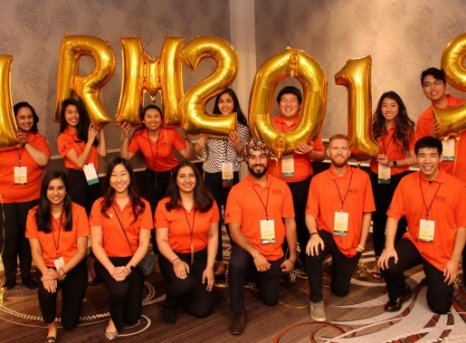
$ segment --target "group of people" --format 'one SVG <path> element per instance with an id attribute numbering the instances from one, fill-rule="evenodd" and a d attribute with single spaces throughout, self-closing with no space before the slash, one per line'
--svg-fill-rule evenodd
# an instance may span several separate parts
<path id="1" fill-rule="evenodd" d="M 299 144 L 294 153 L 277 161 L 272 159 L 267 143 L 250 137 L 247 122 L 234 91 L 226 88 L 215 100 L 214 115 L 237 114 L 238 127 L 225 140 L 201 135 L 193 145 L 175 129 L 163 126 L 163 111 L 152 104 L 141 110 L 142 125 L 130 136 L 131 126 L 124 122 L 120 126 L 123 137 L 120 156 L 109 163 L 103 185 L 98 182 L 98 155 L 105 156 L 104 129 L 89 123 L 84 107 L 79 101 L 67 99 L 63 102 L 57 148 L 68 172 L 49 171 L 42 175 L 50 157 L 50 151 L 44 138 L 37 131 L 38 116 L 28 103 L 19 103 L 14 107 L 21 145 L 0 151 L 2 159 L 0 186 L 4 214 L 5 240 L 3 255 L 6 288 L 15 287 L 18 255 L 22 282 L 28 288 L 38 288 L 39 305 L 48 328 L 47 343 L 55 343 L 57 335 L 56 313 L 57 291 L 62 289 L 62 324 L 65 329 L 76 327 L 88 282 L 97 277 L 109 289 L 111 317 L 103 333 L 111 341 L 128 325 L 136 323 L 141 315 L 144 276 L 138 265 L 146 256 L 151 242 L 167 285 L 167 295 L 162 307 L 162 320 L 174 325 L 180 308 L 197 317 L 206 317 L 213 310 L 215 274 L 224 274 L 221 223 L 225 223 L 232 247 L 228 271 L 228 281 L 232 315 L 229 330 L 232 335 L 242 335 L 247 323 L 244 298 L 244 284 L 254 279 L 264 304 L 272 306 L 278 303 L 282 275 L 298 267 L 307 273 L 310 291 L 310 317 L 316 321 L 326 321 L 326 313 L 323 298 L 323 260 L 332 255 L 331 290 L 337 297 L 349 294 L 351 278 L 363 251 L 373 220 L 373 242 L 376 259 L 375 278 L 383 277 L 387 284 L 389 300 L 385 306 L 385 311 L 398 311 L 411 294 L 402 273 L 407 269 L 423 263 L 427 284 L 427 301 L 433 312 L 447 313 L 452 302 L 453 288 L 466 237 L 466 130 L 459 139 L 440 140 L 432 110 L 456 106 L 463 102 L 446 93 L 446 81 L 442 70 L 430 67 L 420 75 L 424 94 L 433 103 L 419 118 L 416 130 L 399 95 L 392 91 L 382 94 L 373 117 L 373 136 L 379 147 L 379 155 L 370 164 L 369 173 L 349 165 L 351 146 L 347 135 L 333 134 L 325 149 L 321 138 Z M 299 124 L 302 95 L 297 87 L 287 86 L 276 95 L 280 114 L 273 118 L 274 125 L 285 134 Z M 144 157 L 146 169 L 138 185 L 129 160 L 140 151 Z M 311 162 L 323 161 L 325 153 L 330 160 L 330 168 L 314 176 Z M 203 173 L 188 160 L 193 151 L 204 158 Z M 238 173 L 242 160 L 250 173 L 240 181 Z M 31 276 L 31 259 L 38 270 L 38 283 Z M 86 259 L 89 236 L 93 249 Z M 410 172 L 409 167 L 417 164 L 420 172 Z"/>

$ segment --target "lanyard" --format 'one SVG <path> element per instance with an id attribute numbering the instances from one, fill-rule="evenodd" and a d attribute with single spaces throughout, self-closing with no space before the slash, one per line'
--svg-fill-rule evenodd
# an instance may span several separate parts
<path id="1" fill-rule="evenodd" d="M 25 147 L 24 149 L 24 145 L 17 149 L 18 151 L 19 166 L 21 167 L 22 158 L 22 154 L 23 154 Z"/>
<path id="2" fill-rule="evenodd" d="M 56 240 L 55 242 L 55 238 L 52 230 L 52 236 L 55 248 L 56 248 L 56 255 L 58 259 L 59 257 L 59 252 L 60 236 L 62 223 L 63 213 L 63 211 L 60 215 L 60 219 L 58 229 L 58 240 L 57 238 L 58 244 L 57 244 Z M 54 220 L 56 221 L 55 218 Z"/>
<path id="3" fill-rule="evenodd" d="M 382 142 L 382 146 L 384 155 L 387 155 L 387 150 L 390 145 L 391 142 L 393 138 L 393 136 L 395 133 L 395 131 L 394 130 L 388 141 L 386 145 L 385 146 L 385 141 L 383 135 L 381 138 Z"/>
<path id="4" fill-rule="evenodd" d="M 161 129 L 159 129 L 159 133 L 157 139 L 157 140 L 155 143 L 156 146 L 155 155 L 154 154 L 152 146 L 152 141 L 149 135 L 148 129 L 146 129 L 146 131 L 148 139 L 151 152 L 151 157 L 153 158 L 154 162 L 154 167 L 156 166 L 158 155 L 158 148 L 159 144 L 158 144 L 161 138 Z M 157 175 L 157 171 L 154 169 L 155 175 L 155 188 L 159 187 L 158 186 Z"/>
<path id="5" fill-rule="evenodd" d="M 419 184 L 420 186 L 423 203 L 426 210 L 426 215 L 427 219 L 428 219 L 430 211 L 431 208 L 438 192 L 441 186 L 441 183 L 439 183 L 438 187 L 429 205 L 428 206 L 425 200 L 425 196 L 423 191 L 421 177 L 420 172 L 419 174 Z"/>
<path id="6" fill-rule="evenodd" d="M 333 180 L 335 185 L 338 192 L 339 198 L 340 198 L 341 206 L 341 211 L 343 211 L 344 205 L 344 203 L 346 199 L 350 189 L 353 173 L 352 168 L 348 166 L 350 168 L 351 172 L 348 188 L 343 198 L 340 191 L 340 190 L 334 178 Z"/>
<path id="7" fill-rule="evenodd" d="M 182 204 L 183 207 L 186 220 L 187 223 L 189 228 L 190 234 L 190 240 L 191 260 L 191 265 L 193 264 L 194 260 L 194 250 L 193 237 L 195 220 L 195 216 L 196 212 L 193 205 L 192 212 L 193 210 L 193 217 L 192 224 L 190 224 L 187 212 L 188 212 L 184 207 Z"/>
<path id="8" fill-rule="evenodd" d="M 267 193 L 267 199 L 265 205 L 261 197 L 257 191 L 254 187 L 254 185 L 251 185 L 252 188 L 256 194 L 260 201 L 265 211 L 266 216 L 266 220 L 268 220 L 268 210 L 267 210 L 269 198 L 271 184 L 269 187 Z"/>

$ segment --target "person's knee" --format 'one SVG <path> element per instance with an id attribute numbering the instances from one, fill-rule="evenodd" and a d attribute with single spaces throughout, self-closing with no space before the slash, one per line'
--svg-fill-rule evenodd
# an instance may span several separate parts
<path id="1" fill-rule="evenodd" d="M 450 310 L 451 305 L 450 303 L 442 302 L 443 303 L 437 302 L 429 302 L 428 305 L 432 312 L 442 315 L 443 314 L 447 314 Z"/>

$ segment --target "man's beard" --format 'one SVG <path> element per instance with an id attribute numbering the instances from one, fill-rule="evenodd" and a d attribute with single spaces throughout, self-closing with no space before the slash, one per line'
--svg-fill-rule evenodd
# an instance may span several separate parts
<path id="1" fill-rule="evenodd" d="M 248 169 L 252 176 L 254 176 L 256 178 L 260 178 L 266 174 L 268 169 L 268 166 L 263 166 L 263 171 L 259 172 L 255 172 L 254 167 L 258 165 L 256 165 L 252 167 L 251 168 L 248 164 Z"/>

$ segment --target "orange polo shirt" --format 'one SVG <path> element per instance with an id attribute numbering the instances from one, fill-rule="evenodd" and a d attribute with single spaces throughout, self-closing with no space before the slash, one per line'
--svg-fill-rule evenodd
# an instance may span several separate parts
<path id="1" fill-rule="evenodd" d="M 333 236 L 334 239 L 340 251 L 347 257 L 352 257 L 356 255 L 357 251 L 357 247 L 360 242 L 363 214 L 375 211 L 375 205 L 369 175 L 365 172 L 359 169 L 353 168 L 347 165 L 344 175 L 340 176 L 336 174 L 332 166 L 327 170 L 314 176 L 311 182 L 306 208 L 306 214 L 311 215 L 317 218 L 317 226 L 318 230 L 325 230 L 333 235 L 334 231 L 334 220 L 335 212 L 340 212 L 342 209 L 342 198 L 343 200 L 343 212 L 349 213 L 348 226 L 348 232 L 346 236 Z"/>
<path id="2" fill-rule="evenodd" d="M 195 251 L 196 252 L 206 249 L 208 242 L 209 231 L 212 223 L 218 223 L 220 218 L 218 207 L 214 200 L 212 206 L 207 212 L 203 213 L 195 209 L 191 209 L 188 213 L 183 207 L 174 209 L 169 211 L 165 208 L 170 199 L 169 197 L 164 197 L 158 204 L 156 209 L 154 222 L 155 222 L 155 229 L 168 228 L 169 240 L 170 247 L 177 253 L 191 253 L 191 240 Z"/>
<path id="3" fill-rule="evenodd" d="M 174 168 L 179 162 L 173 153 L 174 150 L 179 151 L 185 148 L 186 144 L 180 134 L 173 128 L 164 127 L 160 129 L 158 140 L 155 142 L 149 138 L 147 129 L 137 130 L 132 137 L 128 147 L 128 151 L 134 154 L 141 150 L 144 157 L 147 168 L 155 171 L 162 172 L 168 171 Z"/>
<path id="4" fill-rule="evenodd" d="M 395 127 L 393 127 L 387 132 L 382 134 L 377 141 L 377 145 L 379 146 L 379 154 L 383 154 L 387 156 L 390 161 L 396 160 L 396 161 L 405 159 L 407 153 L 404 149 L 401 141 L 397 140 L 396 142 L 394 139 L 395 131 Z M 400 167 L 399 166 L 395 167 L 391 167 L 391 175 L 396 175 L 408 170 L 410 166 L 404 166 Z M 373 172 L 377 174 L 378 172 L 378 163 L 376 159 L 370 160 L 370 167 Z M 409 149 L 410 151 L 414 150 L 415 138 L 415 134 L 413 133 L 409 142 Z"/>
<path id="5" fill-rule="evenodd" d="M 106 212 L 109 218 L 101 213 L 103 197 L 99 197 L 93 204 L 90 216 L 90 226 L 100 226 L 102 229 L 102 245 L 108 257 L 125 257 L 133 255 L 139 245 L 139 235 L 141 229 L 153 230 L 153 222 L 150 204 L 144 199 L 142 199 L 145 205 L 145 209 L 138 217 L 135 222 L 131 202 L 128 202 L 122 210 L 115 202 Z M 121 221 L 127 236 L 128 240 L 126 238 L 118 219 L 118 216 Z"/>
<path id="6" fill-rule="evenodd" d="M 293 154 L 294 162 L 294 176 L 288 177 L 282 177 L 282 170 L 281 161 L 269 160 L 268 168 L 269 174 L 279 178 L 288 183 L 298 182 L 306 179 L 313 174 L 313 170 L 309 156 L 306 154 Z M 287 125 L 285 121 L 283 116 L 278 116 L 273 118 L 272 117 L 272 122 L 277 128 L 279 130 L 284 133 L 291 131 L 299 122 L 301 116 L 299 116 L 293 121 L 291 125 Z M 324 151 L 324 146 L 320 136 L 315 140 L 313 142 L 313 150 L 318 151 Z"/>
<path id="7" fill-rule="evenodd" d="M 3 203 L 15 203 L 32 201 L 39 198 L 42 178 L 44 168 L 37 165 L 24 147 L 18 148 L 15 146 L 0 150 L 0 192 Z M 28 143 L 50 156 L 51 153 L 45 138 L 38 133 L 34 134 L 28 132 L 27 139 Z M 14 167 L 21 166 L 27 166 L 27 184 L 14 184 Z"/>
<path id="8" fill-rule="evenodd" d="M 65 231 L 64 224 L 66 217 L 63 213 L 60 226 L 60 218 L 52 218 L 51 226 L 51 232 L 47 233 L 38 230 L 37 223 L 35 218 L 38 206 L 36 206 L 30 210 L 27 217 L 26 230 L 25 236 L 30 239 L 35 239 L 39 240 L 42 252 L 42 256 L 46 265 L 49 267 L 55 268 L 53 261 L 58 257 L 63 257 L 66 265 L 76 253 L 77 248 L 78 237 L 89 237 L 89 224 L 85 209 L 76 203 L 71 203 L 72 215 L 72 231 Z"/>
<path id="9" fill-rule="evenodd" d="M 455 161 L 447 161 L 441 162 L 440 166 L 448 173 L 456 177 L 466 185 L 466 130 L 461 132 L 460 139 L 455 142 Z M 416 135 L 417 139 L 427 136 L 432 135 L 434 120 L 433 112 L 434 106 L 432 105 L 420 115 L 417 122 L 416 131 Z M 457 98 L 449 94 L 447 94 L 448 101 L 447 108 L 455 107 L 463 104 L 466 100 Z"/>
<path id="10" fill-rule="evenodd" d="M 268 175 L 266 185 L 263 187 L 257 183 L 249 173 L 248 176 L 232 187 L 228 197 L 225 214 L 225 224 L 237 223 L 241 225 L 241 230 L 251 244 L 269 261 L 275 261 L 283 257 L 282 245 L 285 239 L 286 229 L 282 218 L 294 218 L 294 208 L 291 193 L 286 183 L 272 175 Z M 274 220 L 275 236 L 275 243 L 267 244 L 262 244 L 260 230 L 260 220 L 266 220 L 266 212 L 265 208 L 267 208 L 268 220 Z"/>
<path id="11" fill-rule="evenodd" d="M 82 154 L 86 146 L 86 142 L 79 140 L 76 131 L 67 127 L 57 138 L 57 148 L 58 152 L 64 160 L 65 167 L 69 169 L 82 170 L 82 168 L 79 168 L 69 160 L 67 156 L 68 152 L 74 149 L 78 155 Z M 90 163 L 94 164 L 96 170 L 98 171 L 98 161 L 97 150 L 95 146 L 92 146 L 90 152 L 86 161 L 86 164 Z"/>
<path id="12" fill-rule="evenodd" d="M 456 178 L 448 174 L 441 169 L 439 174 L 433 182 L 428 181 L 418 172 L 410 174 L 402 178 L 393 196 L 387 215 L 398 220 L 404 215 L 407 219 L 408 229 L 404 236 L 414 244 L 423 258 L 439 270 L 443 271 L 452 254 L 458 227 L 466 227 L 466 191 L 463 184 Z M 418 240 L 419 234 L 420 219 L 427 219 L 425 206 L 430 207 L 429 220 L 435 220 L 434 242 L 426 242 Z"/>

